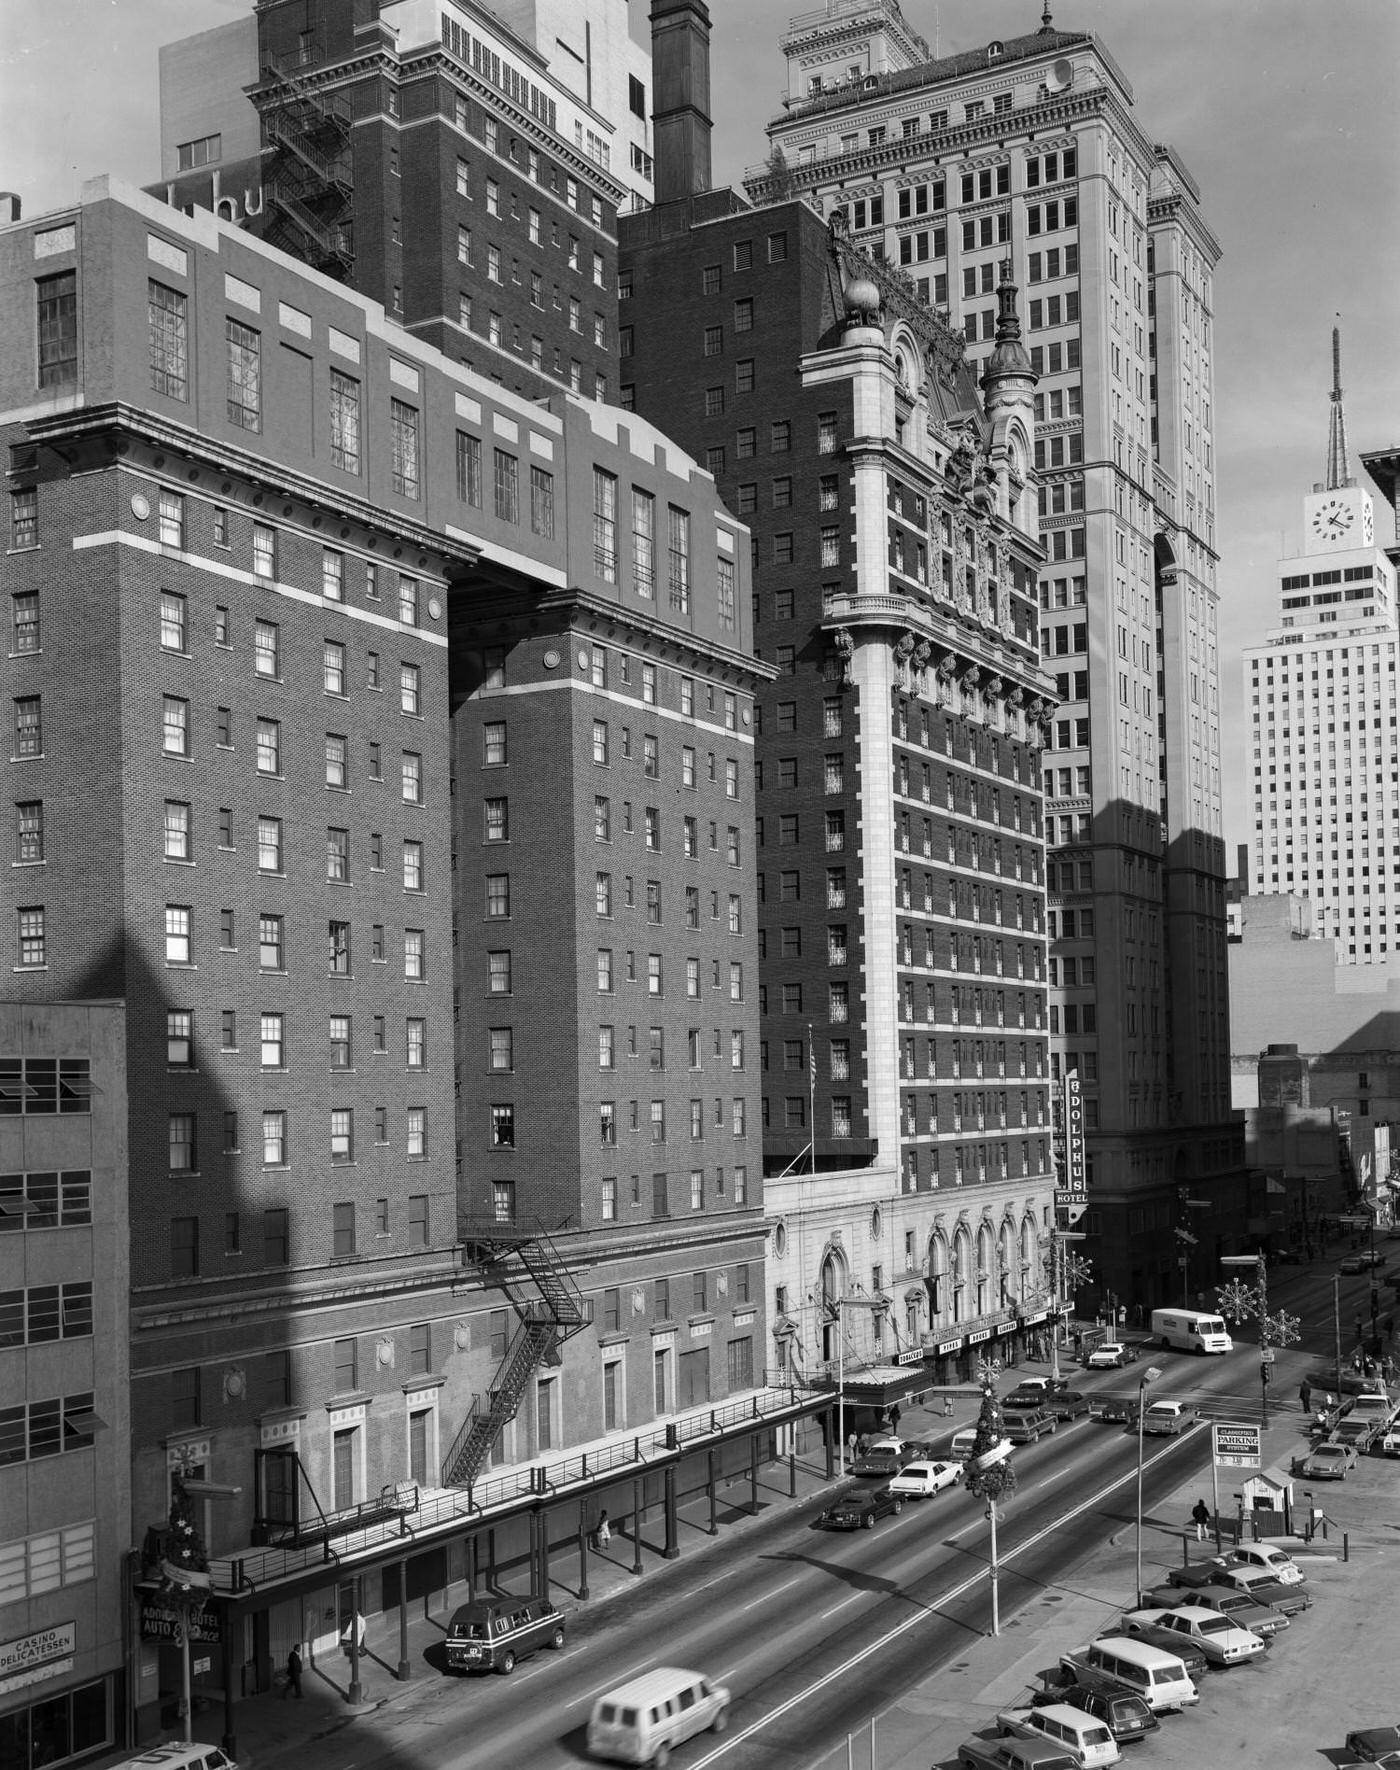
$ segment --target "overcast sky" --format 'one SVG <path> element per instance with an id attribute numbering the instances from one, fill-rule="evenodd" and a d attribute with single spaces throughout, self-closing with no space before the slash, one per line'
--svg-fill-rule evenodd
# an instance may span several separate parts
<path id="1" fill-rule="evenodd" d="M 1233 846 L 1247 832 L 1239 653 L 1276 618 L 1275 561 L 1299 544 L 1302 497 L 1325 470 L 1332 324 L 1341 311 L 1346 408 L 1353 452 L 1400 443 L 1400 205 L 1397 201 L 1395 79 L 1400 63 L 1400 3 L 1380 0 L 1065 0 L 1053 8 L 1057 28 L 1097 32 L 1132 84 L 1143 132 L 1176 147 L 1202 188 L 1205 213 L 1225 252 L 1216 281 L 1216 453 L 1227 837 Z M 252 0 L 0 0 L 0 188 L 17 191 L 30 215 L 71 200 L 83 179 L 105 170 L 138 184 L 158 173 L 157 45 L 247 13 Z M 785 65 L 777 44 L 790 15 L 820 10 L 776 0 L 711 0 L 716 183 L 736 182 L 767 153 L 763 124 L 778 113 L 785 90 Z M 1041 0 L 905 0 L 905 18 L 943 55 L 1038 29 Z M 1378 532 L 1390 539 L 1390 512 L 1382 510 Z"/>

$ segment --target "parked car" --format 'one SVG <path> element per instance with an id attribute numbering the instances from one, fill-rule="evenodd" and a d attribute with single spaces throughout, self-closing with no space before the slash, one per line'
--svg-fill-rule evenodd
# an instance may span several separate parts
<path id="1" fill-rule="evenodd" d="M 1135 1396 L 1094 1395 L 1089 1399 L 1089 1414 L 1091 1419 L 1112 1424 L 1128 1424 L 1137 1422 L 1138 1402 Z"/>
<path id="2" fill-rule="evenodd" d="M 450 1671 L 496 1671 L 508 1676 L 518 1661 L 543 1648 L 562 1649 L 565 1639 L 565 1618 L 551 1600 L 537 1597 L 506 1597 L 473 1601 L 457 1609 L 451 1617 L 444 1645 Z"/>
<path id="3" fill-rule="evenodd" d="M 1089 1770 L 1117 1765 L 1123 1756 L 1106 1723 L 1080 1709 L 1067 1704 L 1050 1704 L 1038 1707 L 1019 1707 L 999 1712 L 996 1718 L 999 1726 L 1012 1736 L 1044 1739 L 1064 1750 L 1073 1762 Z"/>
<path id="4" fill-rule="evenodd" d="M 1362 1416 L 1351 1415 L 1339 1420 L 1328 1435 L 1328 1442 L 1348 1445 L 1356 1451 L 1358 1457 L 1367 1453 L 1384 1431 L 1381 1422 Z"/>
<path id="5" fill-rule="evenodd" d="M 966 1464 L 971 1456 L 977 1433 L 976 1425 L 963 1428 L 955 1433 L 951 1442 L 950 1455 Z M 1012 1444 L 1010 1438 L 1003 1436 L 982 1459 L 983 1467 L 1002 1461 L 1010 1455 Z"/>
<path id="6" fill-rule="evenodd" d="M 1105 1341 L 1091 1350 L 1084 1361 L 1089 1369 L 1109 1368 L 1122 1368 L 1138 1359 L 1139 1355 L 1138 1348 L 1125 1342 Z"/>
<path id="7" fill-rule="evenodd" d="M 1208 1671 L 1209 1662 L 1198 1644 L 1178 1632 L 1144 1624 L 1132 1632 L 1133 1637 L 1147 1644 L 1164 1650 L 1181 1662 L 1187 1678 L 1193 1682 L 1201 1678 Z M 1110 1637 L 1125 1637 L 1128 1633 L 1125 1627 L 1116 1625 L 1107 1631 Z M 1062 1666 L 1066 1659 L 1062 1656 Z"/>
<path id="8" fill-rule="evenodd" d="M 1339 1271 L 1344 1274 L 1357 1274 L 1371 1269 L 1385 1266 L 1387 1257 L 1379 1251 L 1373 1251 L 1368 1249 L 1348 1254 L 1340 1262 Z"/>
<path id="9" fill-rule="evenodd" d="M 1218 1558 L 1221 1565 L 1228 1567 L 1236 1566 L 1251 1567 L 1265 1571 L 1285 1585 L 1298 1585 L 1304 1583 L 1305 1574 L 1287 1551 L 1268 1543 L 1247 1543 L 1234 1548 Z"/>
<path id="10" fill-rule="evenodd" d="M 1012 1444 L 1039 1442 L 1041 1435 L 1052 1434 L 1057 1430 L 1058 1422 L 1053 1415 L 1039 1408 L 1025 1408 L 1013 1410 L 1004 1410 L 1003 1420 L 1006 1439 Z"/>
<path id="11" fill-rule="evenodd" d="M 989 1739 L 974 1734 L 958 1747 L 957 1764 L 960 1770 L 1079 1770 L 1076 1761 L 1063 1748 L 1049 1741 L 1005 1737 Z"/>
<path id="12" fill-rule="evenodd" d="M 1149 1435 L 1176 1435 L 1183 1431 L 1190 1422 L 1192 1410 L 1190 1403 L 1176 1400 L 1156 1400 L 1147 1406 L 1143 1419 L 1143 1431 Z"/>
<path id="13" fill-rule="evenodd" d="M 1292 1473 L 1308 1479 L 1343 1479 L 1357 1464 L 1357 1452 L 1353 1446 L 1329 1440 L 1315 1446 L 1306 1456 L 1292 1458 Z"/>
<path id="14" fill-rule="evenodd" d="M 886 1487 L 874 1491 L 854 1489 L 839 1498 L 814 1520 L 818 1527 L 836 1530 L 871 1529 L 879 1518 L 888 1514 L 898 1515 L 902 1510 L 903 1500 Z"/>
<path id="15" fill-rule="evenodd" d="M 1216 1584 L 1210 1584 L 1187 1592 L 1169 1585 L 1160 1585 L 1149 1590 L 1144 1596 L 1148 1605 L 1174 1607 L 1187 1603 L 1213 1609 L 1269 1642 L 1278 1632 L 1289 1626 L 1289 1618 L 1273 1607 L 1258 1603 L 1250 1594 Z"/>
<path id="16" fill-rule="evenodd" d="M 1142 1626 L 1166 1631 L 1191 1640 L 1197 1644 L 1210 1663 L 1221 1666 L 1242 1663 L 1262 1653 L 1266 1647 L 1262 1638 L 1238 1626 L 1229 1618 L 1209 1608 L 1191 1604 L 1172 1608 L 1154 1608 L 1129 1612 L 1123 1619 L 1123 1627 L 1130 1634 L 1139 1633 Z"/>
<path id="17" fill-rule="evenodd" d="M 1021 1378 L 1017 1385 L 1018 1391 L 1031 1392 L 1041 1395 L 1060 1391 L 1067 1387 L 1067 1379 L 1062 1377 L 1040 1376 L 1031 1375 Z"/>
<path id="18" fill-rule="evenodd" d="M 1022 1382 L 1012 1391 L 1001 1398 L 1002 1410 L 1022 1408 L 1050 1408 L 1050 1391 L 1028 1382 Z"/>
<path id="19" fill-rule="evenodd" d="M 1104 1722 L 1117 1743 L 1137 1741 L 1161 1725 L 1145 1699 L 1121 1689 L 1108 1680 L 1095 1679 L 1092 1673 L 1081 1671 L 1074 1682 L 1051 1684 L 1047 1689 L 1031 1694 L 1031 1705 L 1037 1707 L 1059 1703 L 1078 1708 Z"/>
<path id="20" fill-rule="evenodd" d="M 962 1466 L 956 1462 L 944 1461 L 917 1460 L 907 1464 L 889 1484 L 889 1492 L 903 1499 L 919 1499 L 935 1495 L 943 1489 L 957 1483 L 963 1476 Z"/>
<path id="21" fill-rule="evenodd" d="M 851 1464 L 851 1473 L 865 1477 L 888 1478 L 896 1474 L 913 1455 L 914 1447 L 905 1440 L 893 1436 L 876 1440 Z"/>
<path id="22" fill-rule="evenodd" d="M 1400 1457 L 1400 1426 L 1392 1425 L 1382 1436 L 1374 1447 L 1381 1455 L 1389 1457 Z"/>
<path id="23" fill-rule="evenodd" d="M 1400 1723 L 1356 1729 L 1347 1734 L 1345 1744 L 1347 1751 L 1363 1762 L 1374 1763 L 1381 1762 L 1388 1753 L 1400 1751 Z"/>
<path id="24" fill-rule="evenodd" d="M 1341 1411 L 1344 1418 L 1364 1418 L 1374 1421 L 1384 1428 L 1391 1426 L 1400 1414 L 1400 1404 L 1384 1392 L 1371 1392 L 1357 1395 L 1348 1399 L 1343 1405 Z"/>
<path id="25" fill-rule="evenodd" d="M 1266 1604 L 1290 1617 L 1312 1606 L 1312 1597 L 1306 1585 L 1284 1585 L 1262 1569 L 1219 1566 L 1216 1575 L 1216 1583 L 1234 1590 L 1248 1593 L 1257 1603 Z"/>

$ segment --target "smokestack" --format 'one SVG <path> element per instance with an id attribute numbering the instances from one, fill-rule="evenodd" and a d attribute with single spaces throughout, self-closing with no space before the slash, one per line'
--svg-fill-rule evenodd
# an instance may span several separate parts
<path id="1" fill-rule="evenodd" d="M 18 222 L 21 218 L 21 199 L 19 195 L 11 192 L 0 192 L 0 225 Z"/>
<path id="2" fill-rule="evenodd" d="M 693 196 L 711 188 L 710 43 L 711 20 L 704 0 L 655 0 L 651 11 L 652 43 L 654 183 L 655 201 L 659 204 Z"/>

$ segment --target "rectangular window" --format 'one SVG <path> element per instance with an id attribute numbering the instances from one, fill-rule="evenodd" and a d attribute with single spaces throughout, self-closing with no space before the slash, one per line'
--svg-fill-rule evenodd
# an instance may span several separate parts
<path id="1" fill-rule="evenodd" d="M 266 1070 L 282 1070 L 285 1066 L 284 1018 L 281 1013 L 269 1012 L 260 1015 L 260 1041 L 261 1067 Z"/>
<path id="2" fill-rule="evenodd" d="M 182 494 L 161 488 L 158 501 L 158 537 L 161 545 L 183 550 L 185 540 L 185 501 Z"/>
<path id="3" fill-rule="evenodd" d="M 260 871 L 268 873 L 282 873 L 282 819 L 260 814 L 257 825 L 258 849 L 258 866 Z"/>
<path id="4" fill-rule="evenodd" d="M 331 1159 L 334 1164 L 350 1164 L 354 1159 L 353 1108 L 332 1109 L 330 1127 Z"/>
<path id="5" fill-rule="evenodd" d="M 255 576 L 269 580 L 275 580 L 277 576 L 277 541 L 276 530 L 268 524 L 254 522 L 252 535 L 253 551 L 253 569 Z"/>
<path id="6" fill-rule="evenodd" d="M 328 787 L 345 790 L 348 786 L 348 739 L 342 734 L 328 734 L 325 739 L 325 780 Z"/>
<path id="7" fill-rule="evenodd" d="M 632 496 L 632 556 L 634 585 L 639 595 L 649 600 L 654 596 L 655 559 L 655 499 L 653 495 L 634 486 Z"/>
<path id="8" fill-rule="evenodd" d="M 192 858 L 190 834 L 191 818 L 191 808 L 188 803 L 166 800 L 164 810 L 164 859 L 175 861 L 188 861 Z"/>
<path id="9" fill-rule="evenodd" d="M 17 551 L 38 546 L 37 509 L 37 488 L 23 488 L 11 493 L 12 545 Z"/>
<path id="10" fill-rule="evenodd" d="M 43 755 L 41 696 L 19 697 L 14 702 L 15 722 L 14 753 L 17 758 L 37 757 Z M 186 755 L 188 702 L 165 697 L 165 748 L 168 753 Z M 173 737 L 178 737 L 178 747 L 172 747 Z M 178 726 L 172 725 L 172 719 L 178 714 Z"/>
<path id="11" fill-rule="evenodd" d="M 613 583 L 617 582 L 617 481 L 615 476 L 595 467 L 593 471 L 593 546 L 595 571 L 606 582 Z"/>
<path id="12" fill-rule="evenodd" d="M 281 972 L 283 968 L 283 918 L 279 915 L 259 915 L 259 940 L 260 970 Z"/>
<path id="13" fill-rule="evenodd" d="M 151 389 L 157 393 L 183 401 L 188 398 L 188 337 L 187 296 L 150 279 L 148 283 L 148 332 Z"/>
<path id="14" fill-rule="evenodd" d="M 668 592 L 670 607 L 683 615 L 689 612 L 690 588 L 690 517 L 686 511 L 670 505 L 668 520 Z"/>
<path id="15" fill-rule="evenodd" d="M 165 909 L 165 957 L 167 963 L 185 965 L 191 963 L 191 906 L 167 905 Z M 24 940 L 23 933 L 25 916 L 34 913 L 21 910 L 21 948 L 23 953 Z"/>
<path id="16" fill-rule="evenodd" d="M 423 804 L 422 759 L 419 754 L 411 752 L 403 752 L 401 762 L 401 786 L 402 798 L 405 803 L 419 805 Z"/>
<path id="17" fill-rule="evenodd" d="M 505 450 L 497 448 L 494 452 L 494 512 L 499 520 L 515 524 L 519 523 L 519 482 L 517 457 Z"/>
<path id="18" fill-rule="evenodd" d="M 357 475 L 360 467 L 360 383 L 332 367 L 330 373 L 330 449 L 332 466 Z"/>
<path id="19" fill-rule="evenodd" d="M 53 276 L 39 279 L 36 285 L 37 309 L 38 385 L 41 389 L 77 381 L 77 319 L 76 272 L 69 271 Z"/>
<path id="20" fill-rule="evenodd" d="M 331 975 L 351 975 L 351 924 L 345 921 L 329 921 L 328 934 Z"/>
<path id="21" fill-rule="evenodd" d="M 174 694 L 166 694 L 161 703 L 161 744 L 167 756 L 189 756 L 189 703 Z M 18 747 L 18 756 L 39 756 L 41 751 L 35 744 L 35 749 L 29 750 Z M 15 701 L 16 713 L 22 706 L 33 705 L 37 714 L 39 700 L 36 695 L 33 702 Z M 26 733 L 20 732 L 21 739 Z"/>
<path id="22" fill-rule="evenodd" d="M 17 803 L 16 807 L 17 821 L 17 836 L 16 859 L 22 864 L 44 861 L 43 805 L 41 801 Z"/>
<path id="23" fill-rule="evenodd" d="M 546 538 L 554 538 L 554 497 L 553 474 L 532 464 L 530 472 L 531 508 L 531 528 L 533 533 Z"/>
<path id="24" fill-rule="evenodd" d="M 228 421 L 238 427 L 253 432 L 261 430 L 261 366 L 259 333 L 235 320 L 226 319 L 226 406 Z"/>
<path id="25" fill-rule="evenodd" d="M 353 1068 L 352 1021 L 350 1016 L 332 1014 L 329 1018 L 330 1069 L 348 1071 Z"/>
<path id="26" fill-rule="evenodd" d="M 406 841 L 403 846 L 403 888 L 408 891 L 421 891 L 423 887 L 423 858 L 421 841 Z"/>
<path id="27" fill-rule="evenodd" d="M 420 491 L 418 410 L 402 401 L 391 399 L 390 418 L 392 487 L 395 493 L 409 499 L 418 499 Z"/>
<path id="28" fill-rule="evenodd" d="M 470 434 L 458 431 L 456 435 L 456 457 L 457 495 L 459 500 L 473 507 L 480 508 L 482 501 L 482 447 L 480 439 Z"/>

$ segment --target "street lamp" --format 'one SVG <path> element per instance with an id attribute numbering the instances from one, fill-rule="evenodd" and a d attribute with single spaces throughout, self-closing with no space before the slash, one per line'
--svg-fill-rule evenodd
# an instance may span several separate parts
<path id="1" fill-rule="evenodd" d="M 1266 1255 L 1261 1251 L 1256 1254 L 1221 1256 L 1220 1265 L 1233 1268 L 1255 1268 L 1256 1283 L 1250 1287 L 1237 1278 L 1216 1290 L 1221 1312 L 1237 1323 L 1252 1316 L 1258 1323 L 1260 1349 L 1261 1425 L 1268 1427 L 1268 1390 L 1275 1345 L 1283 1347 L 1296 1343 L 1300 1336 L 1301 1323 L 1298 1318 L 1283 1311 L 1272 1317 L 1268 1311 Z"/>
<path id="2" fill-rule="evenodd" d="M 997 1451 L 1003 1440 L 1003 1424 L 995 1386 L 1002 1365 L 996 1360 L 985 1356 L 978 1363 L 978 1378 L 982 1388 L 982 1402 L 973 1443 L 966 1467 L 965 1484 L 969 1492 L 987 1502 L 986 1516 L 990 1526 L 990 1555 L 989 1568 L 991 1592 L 992 1635 L 999 1636 L 999 1567 L 997 1546 L 998 1500 L 1015 1490 L 1016 1474 L 1003 1450 Z"/>
<path id="3" fill-rule="evenodd" d="M 1146 1405 L 1146 1394 L 1148 1387 L 1162 1376 L 1162 1370 L 1150 1365 L 1139 1379 L 1136 1490 L 1136 1603 L 1141 1605 L 1143 1588 L 1142 1559 L 1143 1478 L 1144 1449 L 1144 1420 Z"/>

